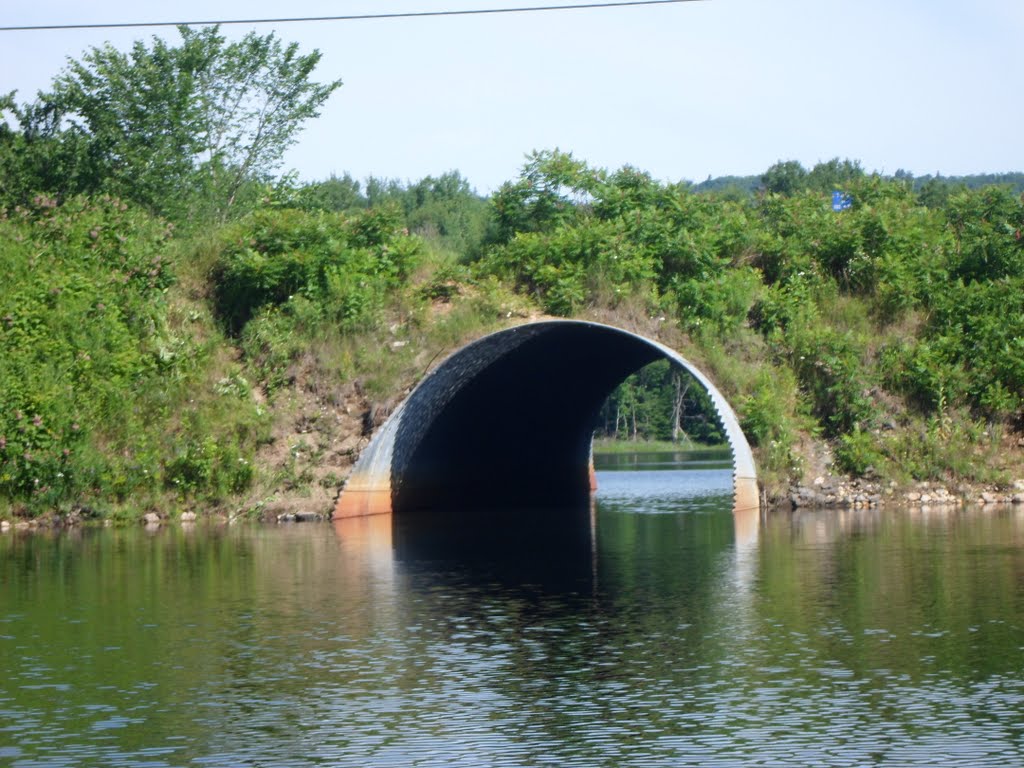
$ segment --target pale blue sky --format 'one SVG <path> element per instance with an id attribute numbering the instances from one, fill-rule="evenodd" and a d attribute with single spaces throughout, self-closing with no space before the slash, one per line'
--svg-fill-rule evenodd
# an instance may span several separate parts
<path id="1" fill-rule="evenodd" d="M 761 173 L 778 159 L 796 159 L 807 165 L 836 156 L 858 159 L 870 171 L 957 174 L 1024 170 L 1024 102 L 1020 88 L 1024 71 L 1024 3 L 1019 0 L 706 0 L 678 5 L 517 15 L 278 25 L 279 37 L 324 52 L 318 79 L 341 78 L 346 82 L 288 155 L 286 165 L 308 180 L 346 172 L 414 180 L 456 168 L 483 193 L 516 176 L 529 150 L 559 147 L 598 167 L 636 166 L 665 181 Z M 90 3 L 41 0 L 0 5 L 0 25 L 370 13 L 511 6 L 515 0 L 295 0 L 286 4 L 261 0 L 154 3 L 99 0 Z M 46 86 L 68 58 L 108 40 L 119 47 L 155 34 L 177 41 L 174 28 L 0 33 L 0 93 L 15 89 L 24 101 Z M 254 27 L 223 27 L 228 36 L 240 36 Z"/>

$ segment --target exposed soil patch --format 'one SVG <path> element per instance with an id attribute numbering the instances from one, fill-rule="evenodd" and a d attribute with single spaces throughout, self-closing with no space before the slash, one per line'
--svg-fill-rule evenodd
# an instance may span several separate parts
<path id="1" fill-rule="evenodd" d="M 356 382 L 345 382 L 327 386 L 312 364 L 307 363 L 297 373 L 294 386 L 276 394 L 272 407 L 273 421 L 270 441 L 258 451 L 255 460 L 259 474 L 265 480 L 247 506 L 258 511 L 261 518 L 267 520 L 307 519 L 313 517 L 329 518 L 339 492 L 356 458 L 369 441 L 366 425 L 369 416 L 377 405 L 367 399 Z"/>

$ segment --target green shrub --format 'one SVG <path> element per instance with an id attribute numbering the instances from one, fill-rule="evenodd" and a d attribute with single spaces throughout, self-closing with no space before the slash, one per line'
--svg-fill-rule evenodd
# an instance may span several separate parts
<path id="1" fill-rule="evenodd" d="M 958 281 L 951 283 L 942 294 L 931 299 L 934 307 L 922 338 L 882 350 L 882 366 L 888 386 L 907 396 L 924 413 L 943 413 L 947 408 L 968 405 L 991 417 L 1004 418 L 1021 411 L 1024 388 L 1024 278 L 974 282 L 966 285 Z"/>
<path id="2" fill-rule="evenodd" d="M 237 370 L 218 369 L 212 351 L 220 340 L 214 329 L 199 322 L 185 324 L 170 317 L 171 302 L 179 315 L 189 314 L 181 295 L 172 296 L 178 250 L 168 248 L 169 226 L 112 198 L 74 199 L 62 205 L 41 197 L 32 209 L 17 209 L 0 217 L 0 268 L 6 276 L 0 296 L 0 505 L 27 514 L 78 507 L 106 513 L 129 508 L 138 511 L 166 496 L 166 489 L 179 489 L 197 498 L 214 500 L 245 487 L 251 478 L 251 457 L 265 426 L 251 397 L 250 387 Z"/>
<path id="3" fill-rule="evenodd" d="M 888 471 L 905 479 L 950 482 L 967 481 L 991 483 L 1006 482 L 1007 478 L 1000 466 L 1001 448 L 998 438 L 998 430 L 992 431 L 990 426 L 973 421 L 968 412 L 952 411 L 947 415 L 914 421 L 905 428 L 885 437 L 881 447 L 889 461 Z"/>
<path id="4" fill-rule="evenodd" d="M 175 491 L 182 497 L 201 495 L 216 500 L 232 494 L 237 494 L 249 488 L 253 479 L 252 463 L 242 455 L 237 446 L 229 442 L 219 442 L 210 435 L 201 439 L 195 438 L 187 440 L 176 455 L 165 464 L 164 471 L 164 483 L 167 488 Z"/>
<path id="5" fill-rule="evenodd" d="M 100 470 L 86 471 L 82 455 L 100 424 L 117 417 L 126 408 L 125 393 L 142 388 L 150 378 L 165 375 L 170 364 L 165 350 L 174 345 L 165 324 L 164 292 L 174 278 L 164 247 L 169 231 L 166 225 L 111 198 L 74 198 L 63 205 L 39 196 L 31 209 L 19 208 L 0 217 L 0 270 L 5 276 L 5 288 L 0 294 L 0 495 L 42 510 L 87 490 Z"/>
<path id="6" fill-rule="evenodd" d="M 869 469 L 878 470 L 886 459 L 879 448 L 879 442 L 877 436 L 868 431 L 862 431 L 857 427 L 851 432 L 840 436 L 837 442 L 835 450 L 836 465 L 842 470 L 856 476 L 864 475 Z"/>
<path id="7" fill-rule="evenodd" d="M 949 228 L 955 240 L 955 248 L 950 250 L 949 266 L 952 276 L 965 282 L 997 280 L 1006 277 L 1019 277 L 1024 275 L 1024 238 L 1020 235 L 1024 227 L 1024 201 L 1006 188 L 988 187 L 980 190 L 969 191 L 965 190 L 951 196 L 947 209 Z"/>
<path id="8" fill-rule="evenodd" d="M 655 276 L 655 260 L 653 255 L 635 247 L 629 242 L 621 223 L 587 220 L 547 232 L 531 232 L 518 234 L 505 245 L 493 249 L 478 269 L 484 274 L 496 275 L 514 282 L 527 292 L 535 296 L 547 312 L 564 316 L 571 315 L 603 294 L 626 295 L 652 282 Z"/>
<path id="9" fill-rule="evenodd" d="M 796 453 L 796 442 L 801 426 L 801 405 L 796 381 L 791 371 L 783 366 L 765 366 L 756 374 L 751 391 L 739 399 L 738 406 L 741 427 L 745 435 L 757 451 L 758 461 L 761 471 L 771 478 L 788 478 L 799 470 L 799 462 Z"/>
<path id="10" fill-rule="evenodd" d="M 704 280 L 690 279 L 674 281 L 673 288 L 678 316 L 683 327 L 695 329 L 704 325 L 720 333 L 730 333 L 746 323 L 750 311 L 762 287 L 760 273 L 746 266 L 723 271 L 713 278 Z"/>
<path id="11" fill-rule="evenodd" d="M 216 308 L 230 330 L 237 334 L 262 306 L 283 306 L 299 294 L 319 305 L 325 316 L 352 330 L 372 323 L 387 290 L 397 287 L 415 265 L 420 252 L 418 241 L 404 234 L 397 211 L 376 209 L 351 215 L 283 209 L 259 211 L 236 224 L 225 236 L 225 245 L 213 270 Z"/>
<path id="12" fill-rule="evenodd" d="M 971 404 L 996 417 L 1003 417 L 1020 411 L 1024 402 L 1024 269 L 1017 277 L 973 282 L 969 284 L 953 283 L 935 305 L 926 333 L 932 338 L 949 364 L 962 366 L 967 373 L 964 387 Z"/>
<path id="13" fill-rule="evenodd" d="M 880 365 L 884 381 L 888 388 L 905 396 L 911 404 L 924 414 L 943 414 L 950 407 L 962 403 L 967 381 L 966 371 L 956 361 L 947 344 L 940 341 L 923 340 L 906 342 L 884 348 L 880 356 Z"/>

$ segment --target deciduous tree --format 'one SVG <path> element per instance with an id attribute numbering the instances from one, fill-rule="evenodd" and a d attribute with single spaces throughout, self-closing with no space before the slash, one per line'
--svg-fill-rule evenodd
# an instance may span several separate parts
<path id="1" fill-rule="evenodd" d="M 228 42 L 215 26 L 196 30 L 180 26 L 181 44 L 176 47 L 157 37 L 148 44 L 138 41 L 125 53 L 108 44 L 90 49 L 79 60 L 71 60 L 46 93 L 19 114 L 23 139 L 30 144 L 48 141 L 74 148 L 72 170 L 65 178 L 66 188 L 48 190 L 56 192 L 110 192 L 132 199 L 160 213 L 178 217 L 202 214 L 223 218 L 235 207 L 241 189 L 248 183 L 268 180 L 306 121 L 315 116 L 341 80 L 319 84 L 310 78 L 322 55 L 317 51 L 301 55 L 296 44 L 285 45 L 272 34 L 249 34 L 239 41 Z"/>

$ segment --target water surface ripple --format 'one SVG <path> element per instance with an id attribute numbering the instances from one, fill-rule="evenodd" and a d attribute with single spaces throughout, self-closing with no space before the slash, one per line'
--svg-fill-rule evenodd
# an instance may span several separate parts
<path id="1" fill-rule="evenodd" d="M 444 537 L 374 524 L 212 529 L 104 530 L 0 538 L 0 764 L 16 766 L 685 766 L 930 765 L 1001 766 L 1024 765 L 1024 513 L 1018 510 L 932 514 L 886 511 L 771 515 L 759 524 L 734 520 L 729 508 L 727 471 L 703 468 L 692 472 L 603 472 L 592 538 L 530 521 L 528 533 L 452 548 Z"/>

